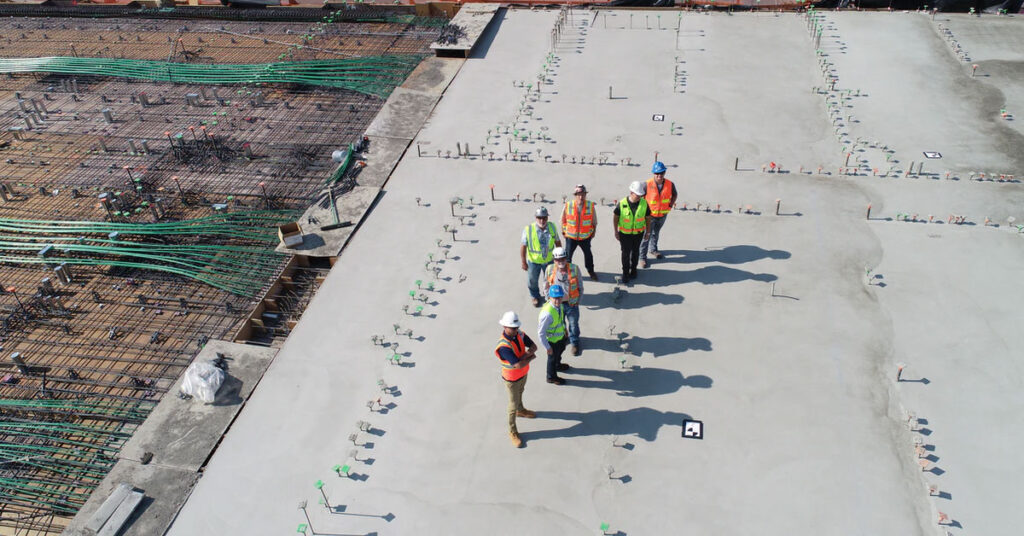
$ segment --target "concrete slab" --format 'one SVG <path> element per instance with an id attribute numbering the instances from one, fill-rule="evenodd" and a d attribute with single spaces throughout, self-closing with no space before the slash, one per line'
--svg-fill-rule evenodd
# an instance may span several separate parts
<path id="1" fill-rule="evenodd" d="M 119 484 L 124 483 L 146 493 L 143 501 L 130 517 L 122 534 L 153 536 L 164 533 L 199 477 L 199 472 L 215 449 L 276 354 L 277 349 L 214 340 L 208 342 L 195 359 L 200 360 L 215 359 L 218 352 L 226 355 L 228 366 L 227 376 L 212 405 L 177 397 L 183 378 L 179 378 L 170 389 L 171 395 L 163 398 L 118 454 L 118 462 L 69 525 L 64 534 L 70 536 L 96 534 L 85 526 L 93 514 Z"/>
<path id="2" fill-rule="evenodd" d="M 281 244 L 275 250 L 279 252 L 319 257 L 335 257 L 345 246 L 381 192 L 380 186 L 357 186 L 342 196 L 334 199 L 338 212 L 339 222 L 352 222 L 351 226 L 325 231 L 320 228 L 334 223 L 334 214 L 330 206 L 329 198 L 325 195 L 319 204 L 315 204 L 308 208 L 299 220 L 304 230 L 304 242 L 294 247 L 286 247 Z"/>
<path id="3" fill-rule="evenodd" d="M 274 534 L 307 522 L 299 501 L 304 501 L 315 533 L 592 534 L 606 521 L 612 534 L 659 534 L 674 526 L 695 534 L 967 534 L 1013 526 L 1021 469 L 1006 450 L 1020 438 L 1022 401 L 1011 391 L 1023 377 L 1010 358 L 1022 348 L 1012 329 L 1017 291 L 993 296 L 1012 282 L 1021 239 L 1002 222 L 1024 219 L 1021 184 L 969 181 L 971 168 L 1015 169 L 1014 133 L 994 125 L 986 107 L 964 102 L 961 93 L 983 83 L 1010 95 L 1024 83 L 1008 77 L 977 82 L 942 47 L 932 20 L 919 14 L 827 13 L 828 57 L 817 56 L 804 18 L 794 14 L 693 14 L 657 22 L 658 12 L 577 13 L 551 57 L 546 46 L 555 12 L 508 10 L 485 50 L 468 59 L 416 139 L 432 147 L 422 158 L 409 151 L 387 184 L 386 193 L 349 244 L 219 449 L 169 533 L 177 536 L 209 531 Z M 542 203 L 555 213 L 575 183 L 586 183 L 600 207 L 594 249 L 601 282 L 586 281 L 581 316 L 583 357 L 571 358 L 566 387 L 547 384 L 537 362 L 526 387 L 525 402 L 539 417 L 518 422 L 526 447 L 515 451 L 507 438 L 504 389 L 493 353 L 501 312 L 516 309 L 531 337 L 537 326 L 518 261 L 519 233 Z M 637 284 L 616 287 L 620 253 L 611 232 L 611 206 L 632 180 L 643 179 L 657 150 L 681 194 L 660 239 L 665 258 L 642 270 Z M 932 145 L 943 151 L 942 163 L 927 163 L 924 175 L 871 176 L 879 161 L 905 169 Z M 923 472 L 913 447 L 915 438 L 933 447 L 942 474 Z M 934 383 L 896 382 L 893 369 L 901 359 Z M 683 418 L 703 420 L 708 435 L 701 441 L 681 438 Z M 928 420 L 928 433 L 906 426 L 906 409 Z M 974 350 L 992 356 L 1001 378 L 972 358 Z M 435 150 L 454 151 L 468 141 L 471 157 L 437 157 Z M 839 92 L 825 91 L 824 69 L 840 76 Z M 938 478 L 943 495 L 929 496 L 922 477 Z M 953 213 L 968 217 L 965 225 L 939 224 Z M 760 165 L 782 163 L 781 173 L 761 173 Z M 331 468 L 352 459 L 348 477 Z M 899 223 L 907 213 L 933 223 Z M 939 527 L 940 510 L 957 523 Z M 528 86 L 544 73 L 540 94 Z"/>
<path id="4" fill-rule="evenodd" d="M 413 139 L 439 99 L 439 94 L 398 87 L 394 90 L 377 116 L 367 129 L 367 135 L 397 138 L 409 140 Z"/>
<path id="5" fill-rule="evenodd" d="M 424 59 L 399 87 L 419 91 L 442 94 L 454 78 L 464 62 L 462 58 L 449 58 L 429 57 Z"/>
<path id="6" fill-rule="evenodd" d="M 207 343 L 195 359 L 199 361 L 216 359 L 219 352 L 226 356 L 228 367 L 226 378 L 213 404 L 206 404 L 193 399 L 183 399 L 178 396 L 184 377 L 179 378 L 146 420 L 123 447 L 118 457 L 141 462 L 146 453 L 152 453 L 151 463 L 197 472 L 201 469 L 259 381 L 277 352 L 277 348 L 271 348 L 214 340 Z"/>
<path id="7" fill-rule="evenodd" d="M 491 23 L 495 16 L 501 9 L 501 5 L 497 3 L 464 4 L 450 22 L 451 25 L 461 28 L 463 32 L 455 42 L 436 42 L 430 45 L 431 49 L 435 50 L 438 56 L 450 56 L 468 57 L 472 50 L 476 45 L 480 37 Z"/>
<path id="8" fill-rule="evenodd" d="M 153 464 L 144 465 L 135 461 L 122 459 L 116 463 L 75 518 L 62 534 L 66 536 L 95 536 L 96 532 L 85 527 L 83 514 L 95 511 L 119 483 L 127 483 L 135 489 L 144 493 L 142 501 L 125 523 L 119 535 L 124 536 L 151 536 L 163 534 L 188 496 L 193 486 L 199 478 L 199 474 L 187 469 Z"/>

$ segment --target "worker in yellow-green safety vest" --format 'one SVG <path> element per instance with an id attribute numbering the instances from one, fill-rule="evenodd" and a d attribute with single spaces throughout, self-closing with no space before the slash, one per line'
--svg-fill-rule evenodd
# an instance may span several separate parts
<path id="1" fill-rule="evenodd" d="M 539 288 L 538 279 L 548 265 L 553 261 L 553 248 L 562 246 L 561 242 L 554 224 L 548 220 L 548 210 L 544 207 L 539 207 L 535 213 L 535 222 L 526 226 L 522 232 L 520 253 L 522 269 L 527 272 L 527 285 L 534 307 L 540 307 L 543 302 Z"/>
<path id="2" fill-rule="evenodd" d="M 566 294 L 564 289 L 561 285 L 555 284 L 548 289 L 548 300 L 541 308 L 538 319 L 538 339 L 547 352 L 547 382 L 558 385 L 564 385 L 566 381 L 557 375 L 558 372 L 570 370 L 570 366 L 560 362 L 567 343 L 564 308 L 562 302 Z"/>
<path id="3" fill-rule="evenodd" d="M 651 216 L 648 205 L 644 197 L 646 190 L 645 183 L 638 181 L 630 183 L 629 194 L 618 203 L 613 212 L 613 224 L 615 232 L 615 238 L 619 241 L 621 252 L 622 276 L 622 282 L 626 283 L 637 277 L 637 269 L 641 243 L 649 236 Z"/>

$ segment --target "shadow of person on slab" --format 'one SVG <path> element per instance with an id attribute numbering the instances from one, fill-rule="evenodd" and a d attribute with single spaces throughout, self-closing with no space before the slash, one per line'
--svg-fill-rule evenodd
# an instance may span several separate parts
<path id="1" fill-rule="evenodd" d="M 626 310 L 631 309 L 637 309 L 654 305 L 671 305 L 684 303 L 684 296 L 677 294 L 658 292 L 633 292 L 627 288 L 620 288 L 618 292 L 614 291 L 603 292 L 595 294 L 583 294 L 580 299 L 580 304 L 589 310 L 614 309 Z"/>
<path id="2" fill-rule="evenodd" d="M 583 388 L 597 388 L 614 390 L 618 396 L 633 397 L 646 397 L 674 393 L 684 386 L 696 388 L 710 388 L 713 382 L 712 378 L 702 375 L 694 375 L 686 378 L 679 371 L 647 367 L 637 367 L 629 369 L 608 370 L 574 367 L 563 373 L 568 382 L 568 386 Z M 597 379 L 579 379 L 579 376 L 590 376 Z"/>
<path id="3" fill-rule="evenodd" d="M 632 435 L 649 442 L 654 441 L 663 426 L 679 427 L 681 435 L 682 420 L 691 418 L 686 413 L 664 412 L 647 407 L 641 407 L 622 411 L 598 410 L 587 412 L 537 411 L 537 424 L 542 426 L 546 424 L 541 419 L 577 421 L 569 427 L 525 432 L 520 431 L 520 436 L 526 441 L 599 435 L 614 436 L 623 436 Z"/>
<path id="4" fill-rule="evenodd" d="M 772 282 L 778 279 L 777 275 L 766 273 L 755 273 L 722 266 L 709 266 L 689 271 L 659 269 L 655 268 L 642 270 L 636 284 L 656 287 L 692 283 L 698 283 L 706 285 L 713 285 L 727 283 L 732 283 L 750 280 L 765 282 Z"/>
<path id="5" fill-rule="evenodd" d="M 783 250 L 768 250 L 752 245 L 737 245 L 720 248 L 714 248 L 706 250 L 661 250 L 666 257 L 656 262 L 663 263 L 682 263 L 687 264 L 702 263 L 741 264 L 767 258 L 776 259 L 787 259 L 791 257 L 791 253 Z"/>
<path id="6" fill-rule="evenodd" d="M 712 351 L 712 344 L 710 340 L 700 337 L 693 338 L 677 337 L 667 337 L 661 336 L 648 338 L 638 337 L 631 337 L 626 333 L 621 333 L 619 338 L 606 338 L 608 339 L 581 336 L 580 340 L 581 346 L 585 351 L 594 350 L 602 350 L 614 353 L 619 353 L 623 352 L 622 343 L 628 343 L 627 353 L 633 356 L 640 356 L 647 353 L 655 357 L 660 357 L 688 351 Z"/>

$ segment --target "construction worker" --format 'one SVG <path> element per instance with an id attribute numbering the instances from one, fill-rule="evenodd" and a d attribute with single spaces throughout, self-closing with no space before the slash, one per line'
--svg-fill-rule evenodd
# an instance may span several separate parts
<path id="1" fill-rule="evenodd" d="M 593 255 L 591 249 L 591 239 L 595 235 L 597 226 L 597 215 L 594 202 L 587 200 L 587 190 L 584 184 L 578 184 L 575 188 L 573 199 L 567 201 L 563 209 L 561 220 L 562 233 L 565 239 L 568 256 L 568 262 L 571 263 L 575 251 L 578 247 L 584 252 L 584 264 L 592 281 L 597 281 L 598 277 L 594 268 Z"/>
<path id="2" fill-rule="evenodd" d="M 677 192 L 674 184 L 669 180 L 665 178 L 666 167 L 661 161 L 656 161 L 652 167 L 653 177 L 646 182 L 646 192 L 645 196 L 650 212 L 650 231 L 641 243 L 640 254 L 642 268 L 648 268 L 648 254 L 660 259 L 664 256 L 657 247 L 661 229 L 669 213 L 674 206 L 677 198 Z"/>
<path id="3" fill-rule="evenodd" d="M 516 422 L 516 417 L 531 418 L 536 418 L 536 413 L 523 407 L 522 397 L 529 370 L 529 364 L 536 356 L 537 346 L 525 333 L 519 330 L 520 322 L 517 314 L 513 311 L 507 311 L 498 322 L 503 328 L 502 335 L 498 342 L 495 352 L 502 365 L 502 377 L 505 381 L 509 395 L 508 416 L 509 435 L 514 446 L 518 448 L 522 446 L 522 441 L 518 433 Z"/>
<path id="4" fill-rule="evenodd" d="M 566 333 L 562 301 L 565 295 L 564 288 L 558 284 L 554 284 L 548 290 L 549 299 L 540 310 L 538 321 L 538 337 L 547 352 L 547 382 L 558 385 L 564 385 L 566 381 L 558 376 L 557 372 L 569 370 L 569 365 L 561 362 L 561 358 L 566 346 Z"/>
<path id="5" fill-rule="evenodd" d="M 619 202 L 613 212 L 613 222 L 616 240 L 620 242 L 622 270 L 622 282 L 626 283 L 637 277 L 637 267 L 640 247 L 643 240 L 647 240 L 651 218 L 647 203 L 644 197 L 646 190 L 645 184 L 639 181 L 635 181 L 630 184 L 629 194 Z"/>
<path id="6" fill-rule="evenodd" d="M 562 246 L 554 224 L 548 221 L 548 210 L 544 207 L 539 207 L 535 213 L 536 222 L 526 226 L 522 232 L 520 256 L 523 270 L 527 272 L 527 279 L 528 289 L 535 307 L 540 307 L 543 303 L 539 289 L 538 280 L 543 271 L 552 261 L 553 248 Z"/>
<path id="7" fill-rule="evenodd" d="M 581 352 L 579 338 L 579 306 L 580 298 L 583 292 L 583 283 L 578 266 L 570 262 L 564 248 L 555 248 L 553 253 L 554 263 L 546 268 L 543 280 L 543 290 L 546 294 L 552 285 L 557 284 L 568 290 L 568 294 L 563 300 L 563 306 L 566 327 L 568 331 L 568 338 L 572 355 L 579 356 Z"/>

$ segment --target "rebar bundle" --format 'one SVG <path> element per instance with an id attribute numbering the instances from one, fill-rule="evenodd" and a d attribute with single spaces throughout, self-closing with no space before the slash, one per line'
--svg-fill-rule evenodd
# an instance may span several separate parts
<path id="1" fill-rule="evenodd" d="M 0 263 L 21 265 L 58 264 L 131 268 L 171 273 L 201 282 L 237 295 L 252 296 L 267 284 L 280 268 L 284 255 L 275 253 L 268 245 L 230 245 L 205 243 L 214 237 L 244 238 L 265 243 L 273 243 L 273 228 L 257 226 L 275 225 L 293 220 L 296 214 L 292 212 L 258 211 L 161 224 L 107 223 L 0 219 L 0 230 L 15 234 L 0 234 Z M 202 244 L 170 244 L 154 242 L 154 236 L 185 235 L 198 237 Z M 91 235 L 107 235 L 103 239 Z"/>
<path id="2" fill-rule="evenodd" d="M 0 399 L 0 494 L 0 502 L 19 509 L 39 509 L 59 515 L 72 515 L 82 506 L 116 461 L 116 454 L 131 435 L 130 423 L 141 423 L 155 404 L 124 404 L 100 403 L 77 400 Z M 19 522 L 15 517 L 15 526 L 30 528 L 34 526 L 31 520 Z"/>
<path id="3" fill-rule="evenodd" d="M 197 84 L 238 84 L 289 83 L 340 88 L 385 98 L 400 84 L 422 59 L 420 55 L 385 55 L 336 60 L 320 60 L 255 64 L 198 64 L 137 60 L 99 58 L 55 57 L 0 59 L 0 73 L 20 73 L 43 72 L 58 74 L 103 76 Z"/>

